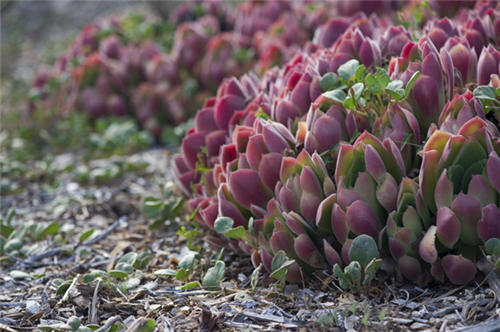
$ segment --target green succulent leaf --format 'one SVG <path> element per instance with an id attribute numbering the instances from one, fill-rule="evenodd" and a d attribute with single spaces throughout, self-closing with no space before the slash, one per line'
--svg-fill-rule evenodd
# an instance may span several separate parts
<path id="1" fill-rule="evenodd" d="M 81 234 L 80 238 L 80 242 L 82 242 L 91 237 L 95 230 L 93 229 L 89 229 L 91 230 L 88 230 Z"/>
<path id="2" fill-rule="evenodd" d="M 263 266 L 262 264 L 258 264 L 260 265 L 256 268 L 255 268 L 250 277 L 250 282 L 252 289 L 255 289 L 258 283 L 259 279 L 260 272 Z"/>
<path id="3" fill-rule="evenodd" d="M 420 71 L 418 71 L 414 73 L 408 82 L 405 89 L 404 94 L 404 98 L 407 98 L 411 92 L 420 74 Z"/>
<path id="4" fill-rule="evenodd" d="M 197 252 L 193 251 L 188 251 L 182 258 L 179 263 L 179 267 L 187 270 L 191 269 L 193 266 L 195 259 L 198 259 L 200 255 Z"/>
<path id="5" fill-rule="evenodd" d="M 350 97 L 346 98 L 343 104 L 344 107 L 348 109 L 355 109 L 355 102 L 353 97 Z"/>
<path id="6" fill-rule="evenodd" d="M 163 207 L 163 201 L 157 198 L 153 197 L 146 197 L 143 202 L 142 206 L 142 210 L 145 215 L 149 218 L 155 218 L 159 216 L 161 211 Z"/>
<path id="7" fill-rule="evenodd" d="M 272 274 L 271 272 L 270 277 L 280 281 L 284 280 L 288 272 L 289 267 L 295 263 L 295 261 L 294 260 L 290 260 L 286 254 L 283 250 L 279 250 L 274 256 L 271 264 L 272 270 Z"/>
<path id="8" fill-rule="evenodd" d="M 31 275 L 30 274 L 23 271 L 15 270 L 14 270 L 10 272 L 9 275 L 12 279 L 19 280 L 31 279 Z"/>
<path id="9" fill-rule="evenodd" d="M 364 65 L 360 65 L 356 70 L 355 75 L 355 77 L 357 81 L 361 81 L 365 78 L 366 74 L 366 67 Z"/>
<path id="10" fill-rule="evenodd" d="M 374 258 L 365 268 L 365 272 L 364 270 L 365 275 L 364 277 L 363 284 L 366 286 L 375 278 L 376 274 L 380 267 L 382 263 L 382 259 L 376 259 Z"/>
<path id="11" fill-rule="evenodd" d="M 206 273 L 203 279 L 203 283 L 202 283 L 204 287 L 219 287 L 220 282 L 224 279 L 225 269 L 225 263 L 222 261 L 218 260 L 213 267 L 209 268 Z"/>
<path id="12" fill-rule="evenodd" d="M 355 83 L 351 88 L 353 92 L 353 96 L 355 100 L 358 100 L 361 96 L 362 93 L 364 89 L 364 84 L 362 83 Z"/>
<path id="13" fill-rule="evenodd" d="M 168 276 L 175 277 L 177 272 L 176 270 L 170 269 L 166 268 L 168 269 L 161 269 L 154 272 L 155 275 L 164 276 Z"/>
<path id="14" fill-rule="evenodd" d="M 133 252 L 129 252 L 121 257 L 118 261 L 117 263 L 125 263 L 129 265 L 133 265 L 135 262 L 137 258 L 137 253 Z"/>
<path id="15" fill-rule="evenodd" d="M 343 79 L 347 81 L 354 77 L 358 68 L 360 67 L 359 61 L 355 59 L 352 59 L 343 64 L 339 67 L 337 71 L 339 76 Z"/>
<path id="16" fill-rule="evenodd" d="M 320 85 L 321 90 L 324 92 L 328 91 L 333 90 L 335 89 L 339 82 L 339 78 L 338 77 L 335 73 L 331 72 L 329 72 L 322 76 L 322 77 L 319 83 Z"/>
<path id="17" fill-rule="evenodd" d="M 358 284 L 361 280 L 361 267 L 358 261 L 352 261 L 350 264 L 345 267 L 344 272 L 347 277 L 352 281 L 354 285 Z"/>
<path id="18" fill-rule="evenodd" d="M 192 289 L 201 287 L 201 285 L 199 281 L 193 281 L 181 286 L 182 291 L 183 290 L 190 290 Z"/>
<path id="19" fill-rule="evenodd" d="M 322 96 L 324 96 L 324 97 L 332 100 L 341 104 L 343 104 L 346 98 L 346 94 L 343 90 L 339 89 L 335 89 L 337 90 L 328 91 L 323 93 Z"/>
<path id="20" fill-rule="evenodd" d="M 234 239 L 244 239 L 246 236 L 246 231 L 244 227 L 243 226 L 239 226 L 235 228 L 233 228 L 225 232 L 224 234 L 227 238 Z"/>
<path id="21" fill-rule="evenodd" d="M 183 268 L 180 268 L 176 273 L 175 275 L 176 279 L 181 280 L 181 281 L 185 280 L 189 277 L 190 271 Z"/>
<path id="22" fill-rule="evenodd" d="M 485 252 L 489 255 L 495 256 L 500 258 L 500 239 L 496 238 L 490 238 L 485 242 L 484 247 Z"/>
<path id="23" fill-rule="evenodd" d="M 405 94 L 405 90 L 403 88 L 403 81 L 399 80 L 393 80 L 386 86 L 385 90 L 392 98 L 396 100 L 402 100 Z"/>
<path id="24" fill-rule="evenodd" d="M 116 269 L 118 270 L 112 269 L 114 270 L 110 270 L 109 274 L 115 278 L 118 279 L 122 280 L 127 278 L 129 274 L 129 273 L 126 272 L 122 270 Z"/>
<path id="25" fill-rule="evenodd" d="M 228 217 L 220 217 L 215 220 L 214 227 L 215 231 L 220 234 L 224 234 L 231 229 L 234 223 L 233 219 Z"/>
<path id="26" fill-rule="evenodd" d="M 376 244 L 373 238 L 366 234 L 362 234 L 355 238 L 352 243 L 351 247 L 348 254 L 351 262 L 356 261 L 364 268 L 375 258 L 379 258 L 379 252 Z"/>
<path id="27" fill-rule="evenodd" d="M 479 86 L 475 89 L 474 89 L 473 93 L 475 97 L 480 99 L 492 101 L 496 101 L 496 96 L 497 94 L 494 87 L 488 86 Z"/>

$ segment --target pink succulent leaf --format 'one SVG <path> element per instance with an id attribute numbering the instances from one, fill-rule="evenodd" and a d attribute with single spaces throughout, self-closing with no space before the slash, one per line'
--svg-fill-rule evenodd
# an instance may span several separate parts
<path id="1" fill-rule="evenodd" d="M 346 215 L 347 224 L 354 233 L 358 235 L 365 234 L 369 235 L 373 238 L 378 238 L 379 227 L 379 223 L 375 215 L 369 205 L 365 202 L 361 200 L 357 200 L 349 206 L 347 210 Z"/>
<path id="2" fill-rule="evenodd" d="M 482 209 L 482 216 L 477 225 L 478 233 L 479 238 L 484 242 L 491 238 L 500 238 L 500 209 L 494 204 L 490 204 Z"/>
<path id="3" fill-rule="evenodd" d="M 405 277 L 410 280 L 415 281 L 422 277 L 422 268 L 420 263 L 416 258 L 406 255 L 398 259 L 397 262 L 400 270 Z"/>
<path id="4" fill-rule="evenodd" d="M 461 227 L 460 223 L 455 215 L 452 210 L 447 207 L 442 207 L 438 210 L 436 219 L 437 227 L 437 236 L 441 243 L 445 246 L 451 249 L 460 238 Z"/>
<path id="5" fill-rule="evenodd" d="M 318 250 L 315 246 L 313 242 L 307 234 L 304 233 L 297 236 L 294 241 L 294 245 L 295 251 L 298 257 L 309 265 L 316 268 L 322 268 L 325 264 L 321 254 L 320 254 Z"/>
<path id="6" fill-rule="evenodd" d="M 476 268 L 473 262 L 466 258 L 460 255 L 447 255 L 441 259 L 441 264 L 445 273 L 447 277 L 453 284 L 460 285 L 466 284 L 474 279 L 476 272 Z"/>
<path id="7" fill-rule="evenodd" d="M 249 169 L 241 169 L 229 174 L 229 187 L 236 201 L 240 204 L 248 209 L 252 203 L 259 206 L 265 206 L 271 197 L 272 195 L 271 191 L 264 186 L 257 172 Z"/>

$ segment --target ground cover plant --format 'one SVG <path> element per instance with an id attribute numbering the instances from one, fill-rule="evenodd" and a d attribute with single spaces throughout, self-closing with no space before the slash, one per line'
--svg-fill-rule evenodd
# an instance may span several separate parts
<path id="1" fill-rule="evenodd" d="M 499 101 L 498 32 L 499 11 L 494 2 L 480 1 L 470 10 L 461 9 L 455 18 L 432 18 L 421 28 L 407 29 L 392 22 L 390 17 L 362 16 L 352 22 L 337 18 L 319 29 L 319 34 L 335 35 L 327 44 L 306 48 L 280 69 L 267 73 L 258 81 L 251 77 L 232 78 L 223 82 L 214 98 L 208 100 L 195 117 L 195 125 L 182 141 L 182 154 L 173 158 L 179 185 L 189 199 L 188 205 L 198 222 L 220 234 L 219 241 L 249 254 L 255 267 L 262 264 L 267 272 L 297 283 L 316 270 L 334 268 L 340 280 L 349 275 L 359 275 L 371 260 L 366 260 L 352 272 L 351 265 L 360 236 L 373 251 L 369 257 L 386 261 L 385 268 L 423 286 L 431 280 L 465 285 L 476 277 L 477 265 L 485 273 L 492 271 L 494 262 L 482 249 L 484 245 L 500 238 L 497 174 L 500 163 L 498 143 L 498 110 L 494 105 Z M 274 264 L 283 252 L 288 259 Z"/>
<path id="2" fill-rule="evenodd" d="M 215 90 L 224 77 L 239 76 L 251 69 L 262 72 L 289 59 L 296 50 L 310 40 L 315 29 L 326 20 L 327 14 L 333 10 L 327 3 L 306 7 L 303 3 L 281 2 L 258 2 L 242 4 L 238 6 L 218 1 L 188 2 L 180 6 L 165 20 L 133 14 L 109 18 L 87 25 L 66 52 L 60 57 L 55 65 L 42 70 L 33 83 L 29 111 L 42 118 L 51 115 L 59 115 L 79 110 L 93 119 L 108 116 L 130 116 L 159 139 L 165 126 L 178 124 L 187 120 Z"/>
<path id="3" fill-rule="evenodd" d="M 496 1 L 475 2 L 387 1 L 314 3 L 310 2 L 190 2 L 179 5 L 166 21 L 133 13 L 100 20 L 86 27 L 55 66 L 35 80 L 27 121 L 19 131 L 0 131 L 0 329 L 53 331 L 292 330 L 452 330 L 471 327 L 493 331 L 498 325 L 500 278 L 499 140 L 500 8 Z M 159 145 L 161 135 L 169 143 L 168 150 Z M 181 125 L 164 130 L 173 122 Z"/>

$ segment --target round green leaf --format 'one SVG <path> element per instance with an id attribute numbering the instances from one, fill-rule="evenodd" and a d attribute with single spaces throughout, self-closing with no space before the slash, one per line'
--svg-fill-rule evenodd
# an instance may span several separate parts
<path id="1" fill-rule="evenodd" d="M 372 259 L 379 257 L 379 252 L 376 244 L 373 238 L 365 234 L 362 234 L 355 238 L 352 243 L 351 247 L 348 254 L 350 261 L 358 261 L 360 265 L 364 268 L 369 264 Z"/>
<path id="2" fill-rule="evenodd" d="M 216 219 L 214 224 L 214 228 L 217 233 L 223 234 L 230 230 L 232 227 L 234 223 L 234 222 L 231 218 L 227 217 L 220 217 Z"/>

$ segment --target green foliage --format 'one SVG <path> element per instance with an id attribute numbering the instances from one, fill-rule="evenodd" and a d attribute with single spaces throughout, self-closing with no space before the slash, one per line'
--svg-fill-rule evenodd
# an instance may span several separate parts
<path id="1" fill-rule="evenodd" d="M 341 65 L 338 69 L 338 76 L 333 73 L 328 73 L 323 76 L 320 82 L 320 87 L 324 91 L 323 96 L 347 108 L 368 116 L 372 118 L 376 116 L 382 115 L 390 104 L 402 101 L 408 98 L 414 85 L 421 72 L 416 72 L 410 79 L 405 88 L 403 82 L 399 80 L 390 81 L 388 72 L 382 68 L 376 68 L 374 74 L 367 70 L 365 66 L 360 64 L 358 60 L 352 59 Z"/>
<path id="2" fill-rule="evenodd" d="M 103 281 L 103 285 L 111 290 L 118 292 L 126 293 L 130 290 L 140 285 L 143 275 L 140 270 L 145 269 L 151 258 L 149 251 L 144 251 L 140 253 L 129 252 L 118 259 L 113 269 L 111 269 L 109 273 L 101 270 L 91 270 L 91 272 L 84 275 L 83 280 L 84 283 L 89 283 L 99 278 Z"/>
<path id="3" fill-rule="evenodd" d="M 228 217 L 220 217 L 215 220 L 214 227 L 215 231 L 220 234 L 224 234 L 225 237 L 232 239 L 242 239 L 246 238 L 246 231 L 244 227 L 240 226 L 233 228 L 234 221 Z"/>
<path id="4" fill-rule="evenodd" d="M 90 332 L 97 329 L 99 327 L 91 325 L 84 326 L 81 321 L 79 317 L 72 316 L 64 323 L 59 323 L 47 325 L 37 325 L 38 329 L 45 331 L 60 331 L 83 332 Z M 143 329 L 146 327 L 151 325 L 153 329 L 155 325 L 154 320 L 148 319 L 144 325 L 140 327 L 137 331 L 154 331 L 151 329 Z M 110 332 L 114 332 L 124 328 L 122 322 L 118 321 L 111 326 L 107 331 Z M 152 321 L 152 324 L 149 322 Z"/>
<path id="5" fill-rule="evenodd" d="M 259 280 L 260 272 L 263 266 L 262 264 L 258 264 L 260 265 L 256 268 L 254 270 L 251 275 L 250 280 L 251 285 L 252 289 L 255 289 L 257 285 Z"/>
<path id="6" fill-rule="evenodd" d="M 365 234 L 363 234 L 356 237 L 353 241 L 350 249 L 348 255 L 350 261 L 357 261 L 360 263 L 361 267 L 366 268 L 370 262 L 374 259 L 379 257 L 379 252 L 376 244 L 372 237 Z"/>
<path id="7" fill-rule="evenodd" d="M 5 261 L 12 261 L 14 257 L 29 257 L 39 249 L 43 244 L 39 242 L 48 238 L 54 238 L 60 233 L 60 225 L 56 222 L 49 223 L 45 222 L 37 222 L 31 221 L 23 223 L 16 227 L 12 226 L 11 222 L 16 213 L 14 209 L 10 209 L 5 217 L 0 218 L 0 255 L 6 255 L 6 257 L 1 257 L 0 260 Z"/>
<path id="8" fill-rule="evenodd" d="M 484 250 L 487 255 L 490 255 L 493 262 L 493 268 L 498 271 L 500 271 L 500 239 L 496 238 L 490 238 L 485 242 L 484 246 Z"/>
<path id="9" fill-rule="evenodd" d="M 495 89 L 494 87 L 490 86 L 479 86 L 474 89 L 473 93 L 475 97 L 479 99 L 483 107 L 486 114 L 493 112 L 497 118 L 500 118 L 500 88 Z"/>
<path id="10" fill-rule="evenodd" d="M 371 282 L 375 277 L 378 270 L 382 262 L 379 258 L 379 252 L 376 244 L 372 237 L 364 234 L 356 237 L 353 241 L 348 254 L 350 262 L 343 270 L 337 263 L 334 267 L 334 273 L 338 278 L 340 286 L 344 289 L 358 292 L 368 287 Z"/>
<path id="11" fill-rule="evenodd" d="M 184 226 L 180 226 L 182 227 L 178 230 L 177 235 L 185 237 L 187 240 L 187 247 L 191 250 L 195 251 L 199 251 L 200 247 L 196 245 L 194 245 L 194 239 L 198 238 L 201 234 L 200 230 L 198 228 L 196 224 L 194 229 L 189 229 L 189 230 Z"/>
<path id="12" fill-rule="evenodd" d="M 279 281 L 283 282 L 288 272 L 289 267 L 295 263 L 295 261 L 288 258 L 286 254 L 283 250 L 279 250 L 273 257 L 271 265 L 272 269 L 270 276 L 271 277 Z"/>
<path id="13" fill-rule="evenodd" d="M 202 283 L 204 287 L 219 287 L 220 282 L 224 279 L 225 269 L 225 263 L 222 261 L 218 260 L 213 267 L 209 268 L 206 273 L 203 279 L 203 283 Z"/>
<path id="14" fill-rule="evenodd" d="M 152 219 L 154 221 L 150 224 L 149 228 L 153 230 L 162 227 L 168 221 L 173 221 L 180 213 L 184 205 L 184 200 L 174 193 L 173 183 L 169 183 L 165 188 L 163 198 L 157 198 L 149 196 L 144 198 L 142 204 L 142 211 L 148 219 Z"/>

